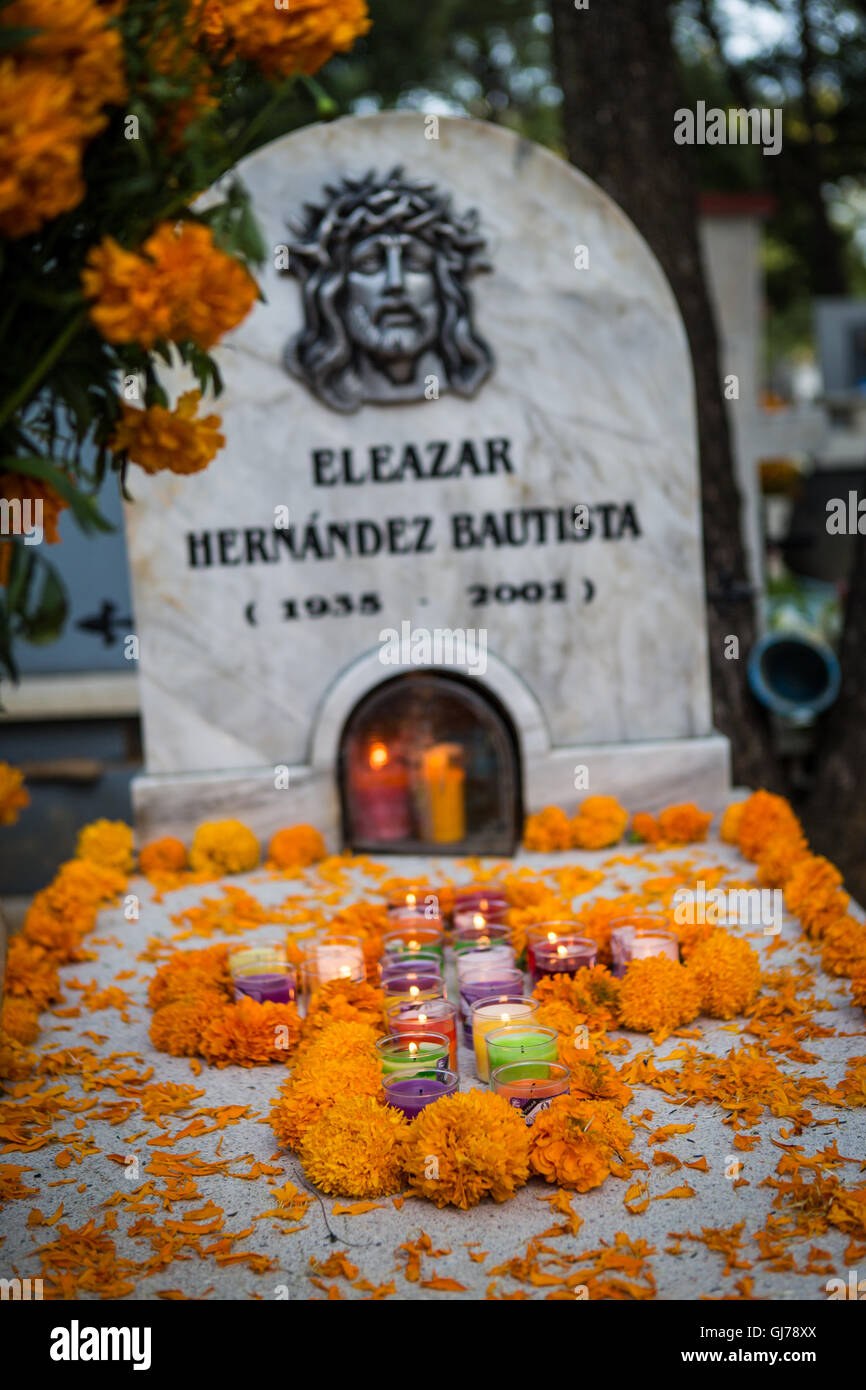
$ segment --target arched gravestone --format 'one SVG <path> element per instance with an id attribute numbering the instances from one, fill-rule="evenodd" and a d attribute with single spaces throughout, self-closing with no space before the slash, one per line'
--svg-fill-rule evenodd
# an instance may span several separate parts
<path id="1" fill-rule="evenodd" d="M 465 120 L 392 113 L 309 127 L 259 150 L 239 168 L 272 253 L 261 279 L 265 299 L 218 351 L 226 389 L 217 404 L 228 444 L 207 470 L 194 476 L 136 480 L 127 519 L 138 631 L 147 771 L 133 792 L 141 832 L 184 831 L 206 816 L 238 814 L 261 832 L 309 819 L 339 842 L 337 755 L 345 722 L 360 698 L 397 672 L 449 661 L 498 698 L 517 729 L 525 810 L 611 792 L 635 810 L 689 798 L 717 807 L 728 789 L 728 747 L 711 729 L 692 372 L 683 327 L 668 285 L 646 244 L 607 196 L 561 159 L 501 128 Z M 288 790 L 274 790 L 277 767 L 289 767 Z"/>

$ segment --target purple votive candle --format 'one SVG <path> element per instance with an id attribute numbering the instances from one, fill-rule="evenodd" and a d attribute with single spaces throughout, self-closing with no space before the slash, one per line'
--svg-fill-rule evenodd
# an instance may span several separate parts
<path id="1" fill-rule="evenodd" d="M 288 1003 L 295 1001 L 295 977 L 290 971 L 281 973 L 265 973 L 235 976 L 233 980 L 236 1001 L 246 996 L 258 1002 Z"/>
<path id="2" fill-rule="evenodd" d="M 590 968 L 595 965 L 597 954 L 597 943 L 591 939 L 575 936 L 562 936 L 553 941 L 538 941 L 534 943 L 535 974 L 539 978 L 564 974 L 574 976 L 581 968 Z"/>
<path id="3" fill-rule="evenodd" d="M 523 977 L 521 971 L 503 969 L 498 971 L 486 970 L 474 976 L 465 977 L 459 981 L 460 1002 L 463 1018 L 464 1038 L 468 1045 L 472 1045 L 472 1006 L 483 999 L 501 996 L 505 997 L 522 996 L 523 990 Z"/>
<path id="4" fill-rule="evenodd" d="M 444 1070 L 434 1075 L 424 1075 L 407 1078 L 396 1073 L 383 1079 L 383 1086 L 387 1103 L 392 1107 L 400 1109 L 409 1120 L 413 1119 L 428 1105 L 457 1091 L 458 1077 L 454 1071 Z"/>

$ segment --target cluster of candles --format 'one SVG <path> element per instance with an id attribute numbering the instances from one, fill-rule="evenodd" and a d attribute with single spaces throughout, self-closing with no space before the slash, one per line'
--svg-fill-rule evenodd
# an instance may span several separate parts
<path id="1" fill-rule="evenodd" d="M 527 1125 L 558 1095 L 569 1092 L 569 1070 L 558 1061 L 558 1033 L 536 1022 L 537 1001 L 524 993 L 524 974 L 517 966 L 506 917 L 508 901 L 496 885 L 481 884 L 455 889 L 451 942 L 456 964 L 456 1000 L 447 998 L 445 975 L 445 925 L 436 893 L 422 886 L 393 893 L 387 903 L 390 930 L 384 935 L 379 984 L 384 993 L 388 1032 L 377 1044 L 385 1099 L 411 1119 L 426 1106 L 458 1090 L 458 1038 L 474 1051 L 476 1075 L 523 1113 Z M 287 962 L 285 946 L 276 941 L 232 951 L 229 960 L 236 996 L 283 1002 L 296 999 L 302 1014 L 309 1009 L 320 985 L 333 980 L 362 981 L 366 973 L 362 942 L 356 938 L 326 934 L 309 944 L 297 974 Z M 527 965 L 531 989 L 544 977 L 575 974 L 596 964 L 596 943 L 582 936 L 576 922 L 554 921 L 531 926 L 527 933 Z M 615 974 L 622 975 L 631 959 L 661 954 L 678 960 L 678 943 L 662 915 L 638 913 L 615 925 L 610 936 Z"/>

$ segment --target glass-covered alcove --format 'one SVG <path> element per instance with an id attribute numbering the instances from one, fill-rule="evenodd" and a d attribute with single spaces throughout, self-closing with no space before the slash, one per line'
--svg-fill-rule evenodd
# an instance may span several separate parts
<path id="1" fill-rule="evenodd" d="M 347 720 L 341 739 L 339 769 L 345 842 L 356 851 L 384 850 L 402 853 L 512 854 L 518 841 L 521 823 L 520 771 L 515 730 L 501 705 L 469 680 L 424 671 L 400 675 L 382 683 L 360 700 Z"/>

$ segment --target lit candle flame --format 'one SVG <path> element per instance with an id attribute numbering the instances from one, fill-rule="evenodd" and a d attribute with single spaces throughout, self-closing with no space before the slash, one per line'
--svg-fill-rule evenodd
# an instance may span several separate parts
<path id="1" fill-rule="evenodd" d="M 414 1055 L 418 1050 L 418 1046 L 413 1042 L 409 1042 L 409 1051 L 410 1055 Z"/>
<path id="2" fill-rule="evenodd" d="M 479 929 L 483 928 L 486 924 L 486 920 L 482 913 L 475 913 L 473 917 L 473 926 Z"/>
<path id="3" fill-rule="evenodd" d="M 428 1020 L 427 1015 L 422 1011 L 418 1016 L 418 1022 L 421 1024 L 426 1024 Z"/>
<path id="4" fill-rule="evenodd" d="M 410 997 L 415 998 L 419 997 L 420 991 L 419 987 L 412 985 L 409 990 Z"/>
<path id="5" fill-rule="evenodd" d="M 414 940 L 410 940 L 408 944 L 408 949 L 411 951 L 417 951 L 420 949 L 418 941 Z"/>
<path id="6" fill-rule="evenodd" d="M 559 945 L 557 949 L 557 954 L 560 958 L 564 958 L 568 953 L 568 948 L 564 945 Z"/>
<path id="7" fill-rule="evenodd" d="M 351 968 L 347 966 L 339 967 L 339 974 L 340 978 L 346 979 L 350 977 L 351 973 Z"/>
<path id="8" fill-rule="evenodd" d="M 548 942 L 552 945 L 557 941 L 557 937 L 555 932 L 548 932 L 548 937 L 547 935 Z"/>
<path id="9" fill-rule="evenodd" d="M 416 902 L 416 895 L 412 892 L 408 892 L 406 896 L 406 904 L 409 906 L 415 906 Z"/>
<path id="10" fill-rule="evenodd" d="M 508 1023 L 511 1021 L 509 1013 L 504 1011 L 501 1015 L 501 1019 L 504 1023 Z"/>
<path id="11" fill-rule="evenodd" d="M 371 746 L 369 756 L 369 766 L 374 769 L 379 769 L 385 766 L 389 760 L 389 754 L 386 745 L 378 741 Z"/>

